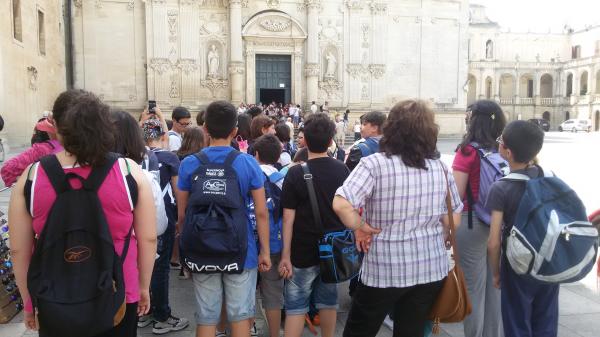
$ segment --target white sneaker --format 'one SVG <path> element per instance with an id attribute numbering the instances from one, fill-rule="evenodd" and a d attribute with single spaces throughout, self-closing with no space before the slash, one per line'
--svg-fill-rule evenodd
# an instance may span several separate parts
<path id="1" fill-rule="evenodd" d="M 152 333 L 159 335 L 164 334 L 175 331 L 179 331 L 185 329 L 189 325 L 189 321 L 184 318 L 178 318 L 173 316 L 169 316 L 167 320 L 163 322 L 155 321 L 153 326 Z"/>
<path id="2" fill-rule="evenodd" d="M 384 320 L 383 324 L 393 331 L 394 323 L 391 318 L 390 318 L 388 314 Z"/>
<path id="3" fill-rule="evenodd" d="M 215 336 L 216 337 L 227 337 L 226 331 L 218 331 L 217 329 Z"/>
<path id="4" fill-rule="evenodd" d="M 149 315 L 144 315 L 139 318 L 138 321 L 137 325 L 139 328 L 143 328 L 155 322 L 151 314 L 147 314 Z"/>

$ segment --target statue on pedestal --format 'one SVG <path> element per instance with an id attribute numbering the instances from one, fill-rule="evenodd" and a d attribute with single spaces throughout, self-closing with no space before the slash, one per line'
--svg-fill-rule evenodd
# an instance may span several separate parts
<path id="1" fill-rule="evenodd" d="M 214 44 L 211 46 L 211 50 L 208 53 L 207 57 L 208 63 L 208 78 L 216 79 L 220 77 L 219 74 L 219 65 L 220 67 L 219 55 L 215 45 Z"/>
<path id="2" fill-rule="evenodd" d="M 331 51 L 329 51 L 326 57 L 325 57 L 327 61 L 326 65 L 325 78 L 331 78 L 335 77 L 336 68 L 337 64 L 337 60 Z"/>

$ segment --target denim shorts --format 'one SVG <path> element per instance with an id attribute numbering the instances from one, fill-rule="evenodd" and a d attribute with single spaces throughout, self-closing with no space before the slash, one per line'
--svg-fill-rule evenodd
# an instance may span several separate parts
<path id="1" fill-rule="evenodd" d="M 196 312 L 195 317 L 198 325 L 209 326 L 217 325 L 220 319 L 222 302 L 225 298 L 226 306 L 227 318 L 229 322 L 237 322 L 255 317 L 255 299 L 257 276 L 257 268 L 244 270 L 241 274 L 194 274 L 192 275 L 196 300 Z"/>
<path id="2" fill-rule="evenodd" d="M 332 309 L 337 310 L 338 306 L 337 291 L 337 284 L 327 284 L 322 282 L 320 276 L 320 266 L 315 266 L 306 268 L 299 268 L 293 267 L 293 271 L 292 278 L 286 281 L 285 286 L 285 304 L 286 314 L 291 315 L 303 315 L 309 312 L 309 303 L 312 295 L 316 309 Z"/>

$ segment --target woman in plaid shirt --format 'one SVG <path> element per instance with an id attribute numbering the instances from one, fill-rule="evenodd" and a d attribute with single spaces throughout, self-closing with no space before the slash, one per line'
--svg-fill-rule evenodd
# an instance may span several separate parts
<path id="1" fill-rule="evenodd" d="M 343 336 L 375 336 L 387 314 L 391 312 L 394 322 L 394 336 L 422 337 L 428 312 L 441 287 L 442 281 L 447 275 L 449 267 L 445 244 L 445 227 L 449 224 L 445 202 L 449 187 L 455 223 L 459 223 L 463 206 L 452 176 L 445 164 L 440 161 L 436 146 L 438 131 L 433 112 L 426 102 L 418 100 L 406 100 L 393 107 L 383 128 L 383 137 L 380 143 L 381 152 L 362 159 L 355 169 L 338 190 L 333 203 L 334 209 L 347 228 L 355 230 L 358 249 L 365 252 L 358 288 L 354 296 Z M 358 210 L 364 208 L 363 217 L 358 214 Z"/>

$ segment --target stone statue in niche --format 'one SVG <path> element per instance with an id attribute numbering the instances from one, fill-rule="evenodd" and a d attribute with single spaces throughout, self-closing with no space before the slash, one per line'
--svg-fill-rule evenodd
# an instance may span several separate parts
<path id="1" fill-rule="evenodd" d="M 337 60 L 333 53 L 330 50 L 325 58 L 327 59 L 326 65 L 325 78 L 331 78 L 335 77 L 336 70 L 337 64 Z"/>
<path id="2" fill-rule="evenodd" d="M 488 41 L 486 45 L 486 58 L 488 59 L 492 59 L 493 57 L 493 43 L 490 41 Z"/>
<path id="3" fill-rule="evenodd" d="M 208 53 L 207 57 L 208 63 L 208 78 L 216 79 L 220 77 L 219 74 L 219 70 L 220 64 L 219 55 L 216 47 L 213 43 L 213 45 L 211 45 L 211 49 Z"/>

